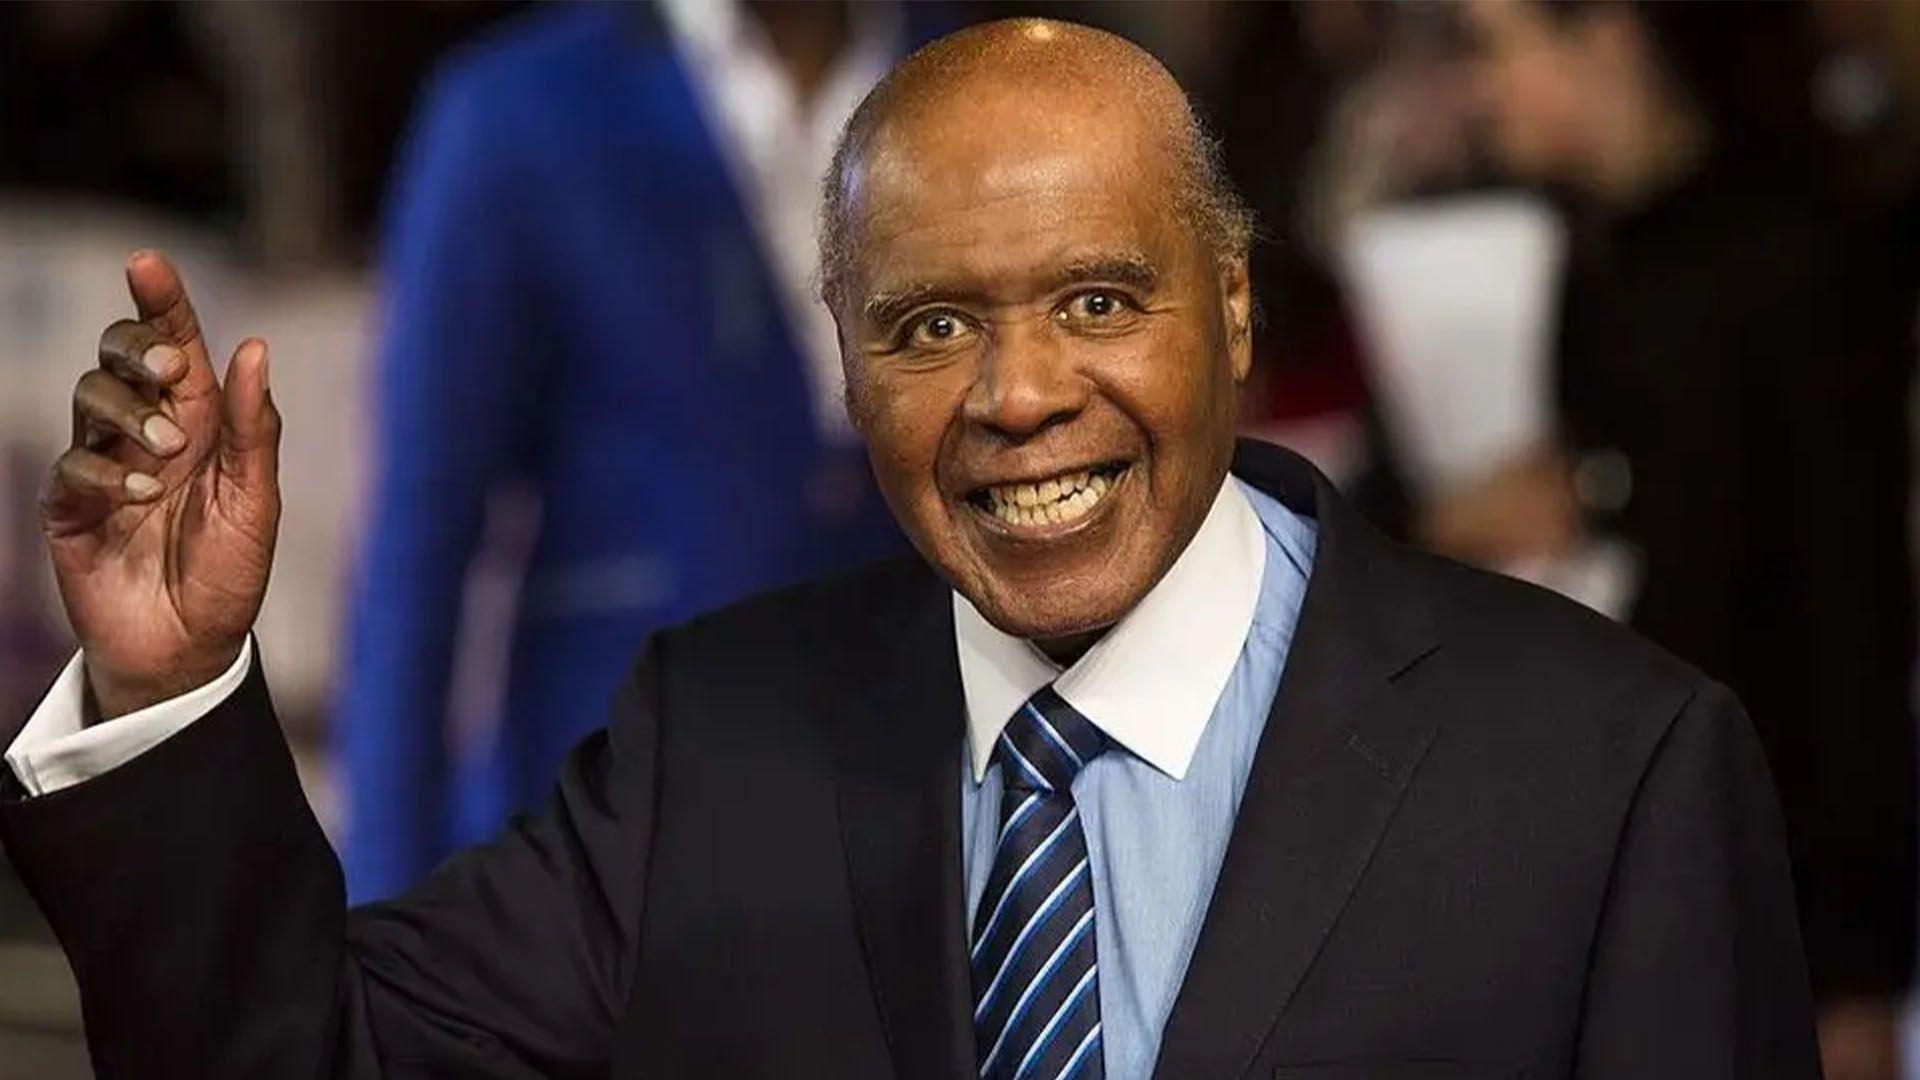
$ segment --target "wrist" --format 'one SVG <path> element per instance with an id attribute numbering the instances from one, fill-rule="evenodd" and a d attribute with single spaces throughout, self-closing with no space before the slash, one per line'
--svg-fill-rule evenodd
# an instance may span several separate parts
<path id="1" fill-rule="evenodd" d="M 85 656 L 88 697 L 87 720 L 89 724 L 124 716 L 183 695 L 215 681 L 239 659 L 245 641 L 244 637 L 226 646 L 203 651 L 140 671 L 122 671 L 107 663 L 97 662 L 92 655 Z"/>

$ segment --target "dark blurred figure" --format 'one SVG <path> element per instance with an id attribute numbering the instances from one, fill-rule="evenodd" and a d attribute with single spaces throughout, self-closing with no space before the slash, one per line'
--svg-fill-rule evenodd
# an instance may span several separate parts
<path id="1" fill-rule="evenodd" d="M 402 144 L 408 121 L 438 58 L 498 21 L 513 18 L 531 6 L 532 0 L 437 0 L 433 3 L 380 4 L 336 3 L 319 5 L 312 11 L 316 40 L 309 62 L 319 69 L 319 80 L 330 92 L 325 122 L 339 230 L 360 251 L 372 250 L 396 149 Z"/>
<path id="2" fill-rule="evenodd" d="M 840 120 L 911 42 L 924 11 L 877 4 L 672 2 L 545 8 L 470 47 L 433 81 L 392 199 L 384 259 L 386 315 L 378 374 L 379 438 L 370 526 L 354 592 L 337 720 L 348 792 L 346 865 L 355 898 L 381 897 L 410 883 L 452 847 L 490 835 L 501 815 L 539 803 L 570 744 L 603 721 L 604 702 L 644 633 L 750 593 L 864 559 L 900 543 L 842 413 L 832 324 L 812 294 L 813 206 Z M 496 728 L 465 754 L 450 716 L 457 640 L 485 618 L 464 601 L 475 564 L 517 591 L 505 660 L 505 706 Z"/>
<path id="3" fill-rule="evenodd" d="M 1222 141 L 1228 170 L 1258 216 L 1263 240 L 1250 254 L 1250 269 L 1261 317 L 1255 333 L 1254 372 L 1248 388 L 1247 421 L 1251 426 L 1361 408 L 1365 396 L 1358 346 L 1339 288 L 1303 218 L 1310 158 L 1323 138 L 1337 90 L 1374 60 L 1391 14 L 1389 7 L 1353 0 L 1328 0 L 1312 4 L 1227 4 L 1219 37 L 1222 60 L 1198 89 Z"/>
<path id="4" fill-rule="evenodd" d="M 1829 159 L 1808 103 L 1814 33 L 1803 7 L 1788 4 L 1528 3 L 1473 4 L 1499 155 L 1516 175 L 1564 191 L 1575 216 L 1575 244 L 1563 301 L 1559 381 L 1566 459 L 1526 462 L 1438 515 L 1455 524 L 1433 530 L 1447 547 L 1476 553 L 1598 530 L 1622 535 L 1641 550 L 1644 574 L 1631 618 L 1635 626 L 1730 685 L 1747 705 L 1765 743 L 1786 811 L 1829 1077 L 1896 1077 L 1897 1005 L 1911 983 L 1915 944 L 1915 764 L 1910 692 L 1914 656 L 1913 601 L 1906 528 L 1914 293 L 1885 280 L 1886 258 L 1840 213 L 1816 164 Z M 1500 508 L 1525 505 L 1579 516 L 1561 528 L 1506 528 Z"/>
<path id="5" fill-rule="evenodd" d="M 188 19 L 177 5 L 104 0 L 88 3 L 36 2 L 0 4 L 0 142 L 0 187 L 72 195 L 108 196 L 207 220 L 230 219 L 237 211 L 238 186 L 227 143 L 231 103 L 210 50 L 193 36 Z"/>

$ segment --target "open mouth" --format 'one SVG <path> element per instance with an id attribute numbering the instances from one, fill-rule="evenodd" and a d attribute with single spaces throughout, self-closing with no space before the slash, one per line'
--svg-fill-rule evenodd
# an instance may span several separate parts
<path id="1" fill-rule="evenodd" d="M 1087 516 L 1107 497 L 1129 466 L 1126 462 L 1112 462 L 1086 469 L 1068 472 L 1037 481 L 992 485 L 978 489 L 967 496 L 970 504 L 1010 526 L 1032 528 L 1066 524 Z"/>

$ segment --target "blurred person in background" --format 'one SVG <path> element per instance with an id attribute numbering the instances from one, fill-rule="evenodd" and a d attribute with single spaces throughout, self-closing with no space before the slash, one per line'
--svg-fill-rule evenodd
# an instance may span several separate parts
<path id="1" fill-rule="evenodd" d="M 1209 114 L 1217 119 L 1227 167 L 1262 222 L 1263 240 L 1250 254 L 1252 279 L 1262 316 L 1254 330 L 1253 368 L 1244 397 L 1243 427 L 1248 434 L 1270 439 L 1305 454 L 1353 495 L 1353 479 L 1367 469 L 1364 415 L 1367 393 L 1360 349 L 1340 287 L 1299 213 L 1314 151 L 1326 139 L 1335 95 L 1375 60 L 1394 9 L 1360 0 L 1329 0 L 1308 4 L 1226 4 L 1214 46 L 1217 58 L 1201 92 Z"/>
<path id="2" fill-rule="evenodd" d="M 353 593 L 336 720 L 348 793 L 346 867 L 355 898 L 386 896 L 410 883 L 456 845 L 490 834 L 501 815 L 536 804 L 569 746 L 602 721 L 606 699 L 645 632 L 755 591 L 883 553 L 899 543 L 846 424 L 833 326 L 812 292 L 814 198 L 840 123 L 910 42 L 927 11 L 875 4 L 662 2 L 656 5 L 580 5 L 542 11 L 467 49 L 431 85 L 392 197 L 384 259 L 386 316 L 377 374 L 378 438 L 369 526 Z M 477 622 L 468 569 L 480 564 L 517 591 L 505 661 L 505 699 L 495 728 L 463 753 L 450 703 Z"/>
<path id="3" fill-rule="evenodd" d="M 1630 618 L 1636 627 L 1731 686 L 1752 711 L 1784 802 L 1829 1077 L 1896 1077 L 1898 1005 L 1912 981 L 1915 910 L 1914 738 L 1909 697 L 1914 656 L 1913 603 L 1906 527 L 1913 292 L 1889 297 L 1880 253 L 1860 248 L 1813 173 L 1817 131 L 1804 107 L 1810 69 L 1792 47 L 1811 36 L 1801 6 L 1528 2 L 1471 4 L 1497 157 L 1517 176 L 1566 194 L 1575 224 L 1557 345 L 1561 446 L 1509 466 L 1484 483 L 1426 508 L 1425 535 L 1441 549 L 1489 562 L 1557 551 L 1593 530 L 1620 535 L 1638 549 L 1644 572 Z"/>

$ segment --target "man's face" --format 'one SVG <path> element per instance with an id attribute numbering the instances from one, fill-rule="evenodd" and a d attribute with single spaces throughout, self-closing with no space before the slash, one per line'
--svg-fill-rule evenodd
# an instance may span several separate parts
<path id="1" fill-rule="evenodd" d="M 851 415 L 864 436 L 880 488 L 916 547 L 995 625 L 1020 637 L 1063 643 L 1115 623 L 1159 580 L 1202 522 L 1231 459 L 1237 383 L 1247 373 L 1249 297 L 1243 259 L 1223 266 L 1175 204 L 1177 172 L 1158 125 L 1113 94 L 975 86 L 942 102 L 896 116 L 875 136 L 859 175 L 856 256 L 839 319 Z"/>

